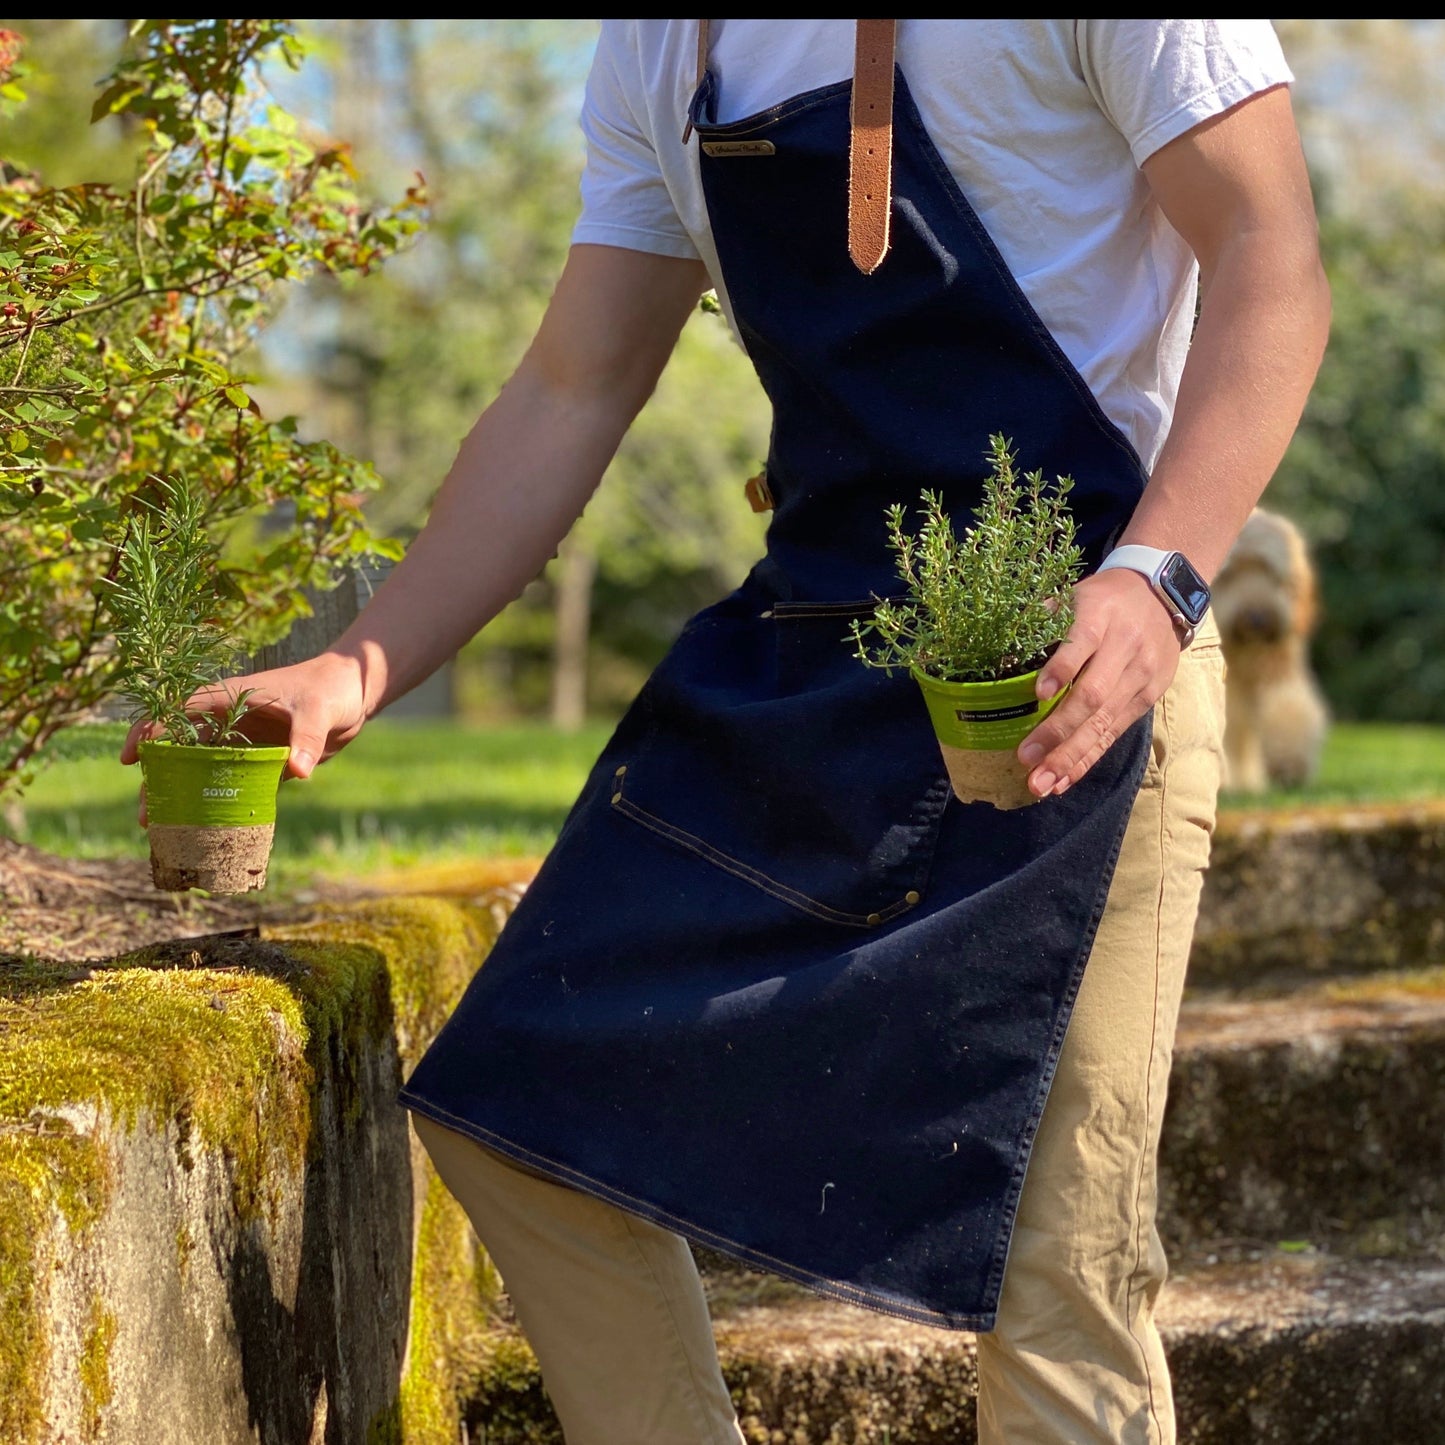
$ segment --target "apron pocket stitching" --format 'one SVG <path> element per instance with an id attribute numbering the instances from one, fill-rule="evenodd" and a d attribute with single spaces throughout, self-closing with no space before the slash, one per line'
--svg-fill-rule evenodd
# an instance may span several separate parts
<path id="1" fill-rule="evenodd" d="M 614 808 L 638 823 L 708 862 L 797 909 L 823 920 L 854 927 L 872 928 L 889 921 L 917 905 L 905 898 L 867 915 L 843 912 L 796 890 L 719 850 L 704 840 L 639 807 L 624 796 L 619 782 L 612 798 Z"/>

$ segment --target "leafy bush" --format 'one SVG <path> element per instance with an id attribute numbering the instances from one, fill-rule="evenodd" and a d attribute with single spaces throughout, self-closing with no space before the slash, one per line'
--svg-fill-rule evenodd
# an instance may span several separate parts
<path id="1" fill-rule="evenodd" d="M 905 507 L 896 503 L 886 510 L 889 542 L 908 592 L 902 600 L 881 600 L 869 620 L 853 622 L 852 635 L 860 660 L 873 667 L 913 669 L 944 681 L 994 681 L 1034 670 L 1066 635 L 1073 620 L 1072 588 L 1082 572 L 1082 553 L 1067 502 L 1073 478 L 1061 477 L 1046 488 L 1041 470 L 1018 476 L 1010 441 L 997 434 L 990 438 L 991 469 L 973 522 L 961 536 L 955 532 L 940 493 L 922 492 L 922 524 L 916 534 L 905 530 Z"/>
<path id="2" fill-rule="evenodd" d="M 313 144 L 265 96 L 259 69 L 270 58 L 297 67 L 302 53 L 287 21 L 257 19 L 137 21 L 129 54 L 103 84 L 93 117 L 120 116 L 143 137 L 134 185 L 53 187 L 0 158 L 0 793 L 23 782 L 29 762 L 56 731 L 83 716 L 117 684 L 117 657 L 105 629 L 102 603 L 126 524 L 154 498 L 154 476 L 185 476 L 203 508 L 205 529 L 222 550 L 216 620 L 249 648 L 274 639 L 309 609 L 304 589 L 334 585 L 342 568 L 367 554 L 396 555 L 398 548 L 369 534 L 360 502 L 379 483 L 374 471 L 323 442 L 302 442 L 293 418 L 266 419 L 238 369 L 292 281 L 315 273 L 360 278 L 399 248 L 419 228 L 424 197 L 416 186 L 394 208 L 370 212 L 359 203 L 345 147 Z M 23 100 L 18 36 L 0 32 L 0 108 Z"/>

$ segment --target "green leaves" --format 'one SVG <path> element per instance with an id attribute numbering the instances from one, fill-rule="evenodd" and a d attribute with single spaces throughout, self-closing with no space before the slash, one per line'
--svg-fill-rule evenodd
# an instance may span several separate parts
<path id="1" fill-rule="evenodd" d="M 324 443 L 302 442 L 292 419 L 267 420 L 238 368 L 279 306 L 286 282 L 318 273 L 359 276 L 391 256 L 419 226 L 426 204 L 418 191 L 381 210 L 362 204 L 347 157 L 311 146 L 261 85 L 259 66 L 275 51 L 292 64 L 300 54 L 286 20 L 137 21 L 132 49 L 102 85 L 95 115 L 125 115 L 144 138 L 132 185 L 51 187 L 11 166 L 0 170 L 0 600 L 0 794 L 48 737 L 113 691 L 124 648 L 109 629 L 128 545 L 168 547 L 167 495 L 156 477 L 181 477 L 199 512 L 195 544 L 211 547 L 203 621 L 247 646 L 283 634 L 307 587 L 333 585 L 342 567 L 376 549 L 361 504 L 380 482 L 373 470 Z M 216 659 L 199 649 L 204 628 L 168 654 L 179 678 Z M 0 32 L 0 85 L 16 57 Z M 170 691 L 147 684 L 184 732 Z M 159 608 L 203 604 L 184 593 Z"/>
<path id="2" fill-rule="evenodd" d="M 903 504 L 892 504 L 886 512 L 887 535 L 907 594 L 900 600 L 881 600 L 869 620 L 853 622 L 851 635 L 860 660 L 870 667 L 916 669 L 945 681 L 993 681 L 1031 671 L 1066 634 L 1073 620 L 1072 588 L 1082 571 L 1082 553 L 1067 502 L 1073 479 L 1062 476 L 1046 487 L 1040 470 L 1019 477 L 1011 442 L 995 433 L 987 454 L 992 465 L 971 524 L 959 536 L 938 492 L 921 493 L 921 526 L 909 532 Z"/>

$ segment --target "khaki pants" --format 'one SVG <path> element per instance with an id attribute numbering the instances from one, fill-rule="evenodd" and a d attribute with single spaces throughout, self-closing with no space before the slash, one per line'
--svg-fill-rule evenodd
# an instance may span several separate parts
<path id="1" fill-rule="evenodd" d="M 1167 1270 L 1155 1223 L 1157 1149 L 1177 1015 L 1214 818 L 1223 729 L 1223 662 L 1210 621 L 1155 710 L 1153 754 L 1131 820 L 1027 1172 L 1009 1255 L 995 1331 L 978 1337 L 979 1433 L 982 1445 L 1170 1445 L 1175 1438 L 1169 1377 L 1153 1315 Z M 742 1438 L 719 1367 L 702 1289 L 687 1245 L 680 1237 L 598 1200 L 524 1171 L 459 1134 L 414 1115 L 415 1126 L 446 1185 L 464 1206 L 504 1280 L 570 1445 L 734 1445 Z"/>

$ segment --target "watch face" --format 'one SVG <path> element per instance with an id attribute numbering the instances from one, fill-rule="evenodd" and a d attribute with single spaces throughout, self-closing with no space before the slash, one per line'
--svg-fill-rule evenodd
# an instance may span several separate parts
<path id="1" fill-rule="evenodd" d="M 1182 554 L 1176 552 L 1168 559 L 1159 575 L 1159 585 L 1175 604 L 1190 626 L 1197 625 L 1202 619 L 1210 603 L 1211 595 L 1208 585 Z"/>

